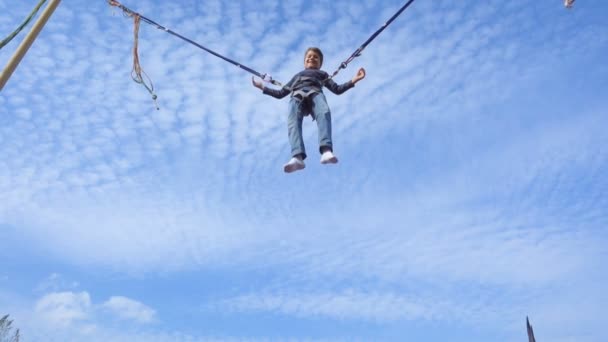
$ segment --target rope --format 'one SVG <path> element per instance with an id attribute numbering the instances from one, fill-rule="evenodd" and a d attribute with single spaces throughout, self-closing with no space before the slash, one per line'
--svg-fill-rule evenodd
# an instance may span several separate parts
<path id="1" fill-rule="evenodd" d="M 259 72 L 222 55 L 212 50 L 207 48 L 200 44 L 173 31 L 142 15 L 126 7 L 115 0 L 108 0 L 109 5 L 120 8 L 124 12 L 126 16 L 134 16 L 138 17 L 145 22 L 156 27 L 193 45 L 209 53 L 242 69 L 254 75 L 259 77 L 265 81 L 277 86 L 282 87 L 281 83 L 275 80 L 268 74 Z"/>
<path id="2" fill-rule="evenodd" d="M 357 57 L 359 57 L 364 49 L 387 27 L 407 8 L 412 4 L 414 0 L 409 0 L 406 4 L 401 7 L 395 14 L 374 33 L 358 48 L 353 53 L 348 59 L 341 63 L 339 67 L 336 70 L 328 79 L 330 79 L 337 75 L 341 69 L 345 69 L 349 63 Z"/>
<path id="3" fill-rule="evenodd" d="M 138 13 L 130 11 L 123 11 L 123 15 L 126 17 L 133 17 L 134 26 L 133 37 L 134 37 L 133 56 L 133 65 L 131 73 L 131 77 L 136 83 L 140 84 L 145 87 L 150 94 L 157 110 L 159 110 L 159 107 L 157 103 L 157 96 L 154 92 L 154 87 L 152 82 L 150 78 L 140 65 L 138 48 L 139 42 L 139 32 L 141 17 Z M 112 0 L 108 0 L 108 3 L 113 6 L 121 5 L 116 1 Z"/>
<path id="4" fill-rule="evenodd" d="M 25 20 L 18 28 L 7 37 L 0 42 L 0 49 L 1 49 L 6 45 L 25 28 L 33 18 L 36 14 L 40 8 L 45 2 L 47 0 L 40 0 L 40 1 Z"/>
<path id="5" fill-rule="evenodd" d="M 157 110 L 160 110 L 156 101 L 157 96 L 154 92 L 154 87 L 152 82 L 149 77 L 141 67 L 139 60 L 138 45 L 138 38 L 140 23 L 140 16 L 136 14 L 133 15 L 134 21 L 134 36 L 133 59 L 133 68 L 131 74 L 132 79 L 137 83 L 143 85 L 148 91 L 151 95 L 154 102 Z"/>

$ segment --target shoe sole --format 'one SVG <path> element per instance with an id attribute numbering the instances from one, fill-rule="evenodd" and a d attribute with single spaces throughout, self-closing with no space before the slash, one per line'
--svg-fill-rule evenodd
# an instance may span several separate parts
<path id="1" fill-rule="evenodd" d="M 284 172 L 287 173 L 291 173 L 295 171 L 301 170 L 305 168 L 305 165 L 295 164 L 288 164 L 284 166 Z"/>
<path id="2" fill-rule="evenodd" d="M 334 164 L 338 163 L 338 161 L 337 157 L 333 156 L 335 157 L 330 158 L 326 160 L 322 160 L 321 163 L 322 164 Z"/>

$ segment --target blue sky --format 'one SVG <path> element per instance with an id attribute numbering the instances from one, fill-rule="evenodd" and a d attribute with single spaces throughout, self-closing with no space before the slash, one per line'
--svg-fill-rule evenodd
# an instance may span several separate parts
<path id="1" fill-rule="evenodd" d="M 287 101 L 265 96 L 252 86 L 250 74 L 143 22 L 140 31 L 140 62 L 156 87 L 160 109 L 156 111 L 147 90 L 131 81 L 133 23 L 103 1 L 64 0 L 0 94 L 0 314 L 10 314 L 25 341 L 416 341 L 526 341 L 525 318 L 529 315 L 538 341 L 600 342 L 608 340 L 605 324 L 608 248 L 608 63 L 608 2 L 597 0 L 577 1 L 571 10 L 564 9 L 562 0 L 416 1 L 335 79 L 340 83 L 349 80 L 360 66 L 366 68 L 368 77 L 340 97 L 326 91 L 332 112 L 337 165 L 320 165 L 316 149 L 316 125 L 306 118 L 304 128 L 308 156 L 306 170 L 286 175 L 281 166 L 290 158 L 286 126 Z M 283 82 L 302 69 L 305 48 L 318 45 L 325 54 L 323 69 L 331 72 L 405 3 L 400 1 L 144 1 L 123 4 L 199 43 Z M 38 1 L 0 1 L 0 34 L 3 38 L 20 24 Z M 4 66 L 24 36 L 24 32 L 0 51 L 0 65 Z"/>

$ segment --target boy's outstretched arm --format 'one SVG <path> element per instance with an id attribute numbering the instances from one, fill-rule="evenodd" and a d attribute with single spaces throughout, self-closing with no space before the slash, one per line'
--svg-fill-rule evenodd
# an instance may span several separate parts
<path id="1" fill-rule="evenodd" d="M 274 89 L 266 87 L 263 85 L 262 81 L 259 81 L 252 77 L 252 82 L 253 86 L 260 89 L 265 94 L 280 99 L 288 95 L 288 94 L 292 91 L 288 90 L 288 86 L 293 83 L 293 78 L 288 84 L 284 86 L 280 89 Z"/>
<path id="2" fill-rule="evenodd" d="M 353 84 L 354 84 L 366 77 L 366 72 L 364 68 L 360 68 L 357 73 L 351 80 Z"/>
<path id="3" fill-rule="evenodd" d="M 349 81 L 340 85 L 337 84 L 334 80 L 330 78 L 325 81 L 325 87 L 335 94 L 339 95 L 350 89 L 354 87 L 356 83 L 365 78 L 366 72 L 364 68 L 360 68 L 355 76 Z"/>

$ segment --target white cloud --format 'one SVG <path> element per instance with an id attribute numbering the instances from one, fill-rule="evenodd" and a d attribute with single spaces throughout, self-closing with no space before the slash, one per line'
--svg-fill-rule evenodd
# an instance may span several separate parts
<path id="1" fill-rule="evenodd" d="M 409 319 L 428 319 L 445 314 L 445 305 L 438 305 L 427 300 L 397 294 L 383 293 L 359 293 L 351 291 L 340 293 L 310 294 L 295 293 L 268 295 L 247 295 L 227 300 L 221 303 L 224 309 L 241 311 L 262 312 L 270 312 L 303 317 L 322 317 L 341 320 L 357 320 L 381 322 Z"/>
<path id="2" fill-rule="evenodd" d="M 79 283 L 75 281 L 68 281 L 65 277 L 58 273 L 52 273 L 44 280 L 40 283 L 36 289 L 37 292 L 57 292 L 62 291 L 73 290 L 79 287 Z"/>
<path id="3" fill-rule="evenodd" d="M 68 327 L 75 323 L 83 322 L 90 318 L 92 306 L 90 297 L 87 292 L 56 292 L 45 295 L 36 302 L 35 309 L 35 313 L 40 316 L 49 323 L 58 327 Z"/>
<path id="4" fill-rule="evenodd" d="M 100 341 L 112 336 L 111 340 L 126 341 L 130 338 L 137 341 L 151 340 L 158 341 L 169 341 L 171 334 L 151 330 L 147 332 L 137 327 L 142 324 L 148 324 L 156 321 L 156 311 L 141 302 L 122 296 L 112 296 L 102 303 L 95 305 L 88 291 L 75 292 L 65 291 L 47 293 L 35 302 L 32 311 L 22 308 L 16 312 L 23 335 L 34 340 L 41 338 L 47 338 L 51 341 L 77 341 L 81 340 Z M 130 328 L 116 329 L 117 318 L 119 322 L 128 322 Z M 186 339 L 196 339 L 182 335 Z M 181 334 L 172 334 L 176 337 Z M 138 323 L 134 327 L 133 323 Z"/>
<path id="5" fill-rule="evenodd" d="M 141 323 L 152 323 L 156 318 L 156 312 L 151 308 L 137 301 L 121 296 L 112 296 L 107 301 L 102 304 L 103 308 L 111 312 L 119 318 L 126 320 L 132 320 Z"/>

